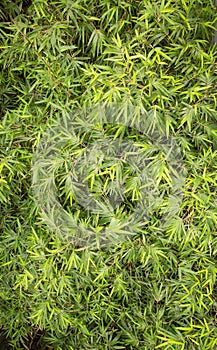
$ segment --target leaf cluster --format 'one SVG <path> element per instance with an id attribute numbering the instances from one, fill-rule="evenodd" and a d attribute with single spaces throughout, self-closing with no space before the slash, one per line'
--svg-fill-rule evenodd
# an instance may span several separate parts
<path id="1" fill-rule="evenodd" d="M 216 68 L 217 52 L 212 40 L 216 20 L 213 2 L 209 0 L 130 0 L 126 1 L 94 0 L 31 0 L 2 0 L 0 7 L 0 101 L 0 276 L 0 319 L 2 346 L 15 349 L 118 349 L 212 350 L 217 346 L 216 264 L 217 260 L 216 236 L 217 214 L 217 166 Z M 98 103 L 106 105 L 110 103 L 132 104 L 139 111 L 145 111 L 151 130 L 161 125 L 167 137 L 172 136 L 181 150 L 186 172 L 186 178 L 182 198 L 170 195 L 176 186 L 169 176 L 164 154 L 141 133 L 129 126 L 105 124 L 88 128 L 84 121 L 79 122 L 75 141 L 68 137 L 57 162 L 52 164 L 55 177 L 55 185 L 60 203 L 85 229 L 92 228 L 98 233 L 105 227 L 115 232 L 122 230 L 136 233 L 132 238 L 107 249 L 91 249 L 80 247 L 49 229 L 45 223 L 33 196 L 31 170 L 35 153 L 47 129 L 52 127 L 57 120 L 62 120 L 76 108 L 90 107 Z M 106 160 L 91 152 L 92 160 L 87 167 L 83 161 L 85 153 L 96 141 L 102 143 L 104 152 L 110 139 L 132 144 L 139 163 L 145 158 L 149 159 L 150 191 L 157 184 L 160 200 L 154 203 L 150 216 L 139 226 L 133 226 L 129 219 L 137 204 L 144 195 L 144 190 L 130 161 L 118 158 L 113 148 L 109 146 Z M 94 198 L 105 198 L 100 214 L 83 209 L 76 199 L 80 189 L 71 181 L 70 172 L 73 159 L 77 161 L 77 167 L 86 179 L 86 183 Z M 118 204 L 110 217 L 108 198 Z M 132 121 L 140 123 L 139 112 Z M 169 213 L 162 228 L 161 218 Z"/>

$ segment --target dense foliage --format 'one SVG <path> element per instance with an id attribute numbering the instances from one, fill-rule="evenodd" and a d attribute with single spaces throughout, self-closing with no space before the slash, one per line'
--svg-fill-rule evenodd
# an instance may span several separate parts
<path id="1" fill-rule="evenodd" d="M 217 49 L 212 40 L 215 17 L 213 2 L 209 0 L 134 0 L 120 1 L 53 0 L 12 1 L 2 0 L 0 7 L 1 124 L 0 129 L 0 274 L 0 317 L 2 349 L 106 349 L 141 349 L 214 350 L 217 346 L 217 287 L 216 283 L 217 241 L 216 231 L 217 219 L 217 143 L 216 90 L 217 84 L 216 67 Z M 170 218 L 162 230 L 159 226 L 160 218 L 167 204 L 167 195 L 133 238 L 111 247 L 94 249 L 79 247 L 48 228 L 36 204 L 32 190 L 32 166 L 33 156 L 47 127 L 74 109 L 97 103 L 127 103 L 144 109 L 153 117 L 151 124 L 164 126 L 167 135 L 174 137 L 181 150 L 186 172 L 185 186 L 180 208 L 173 201 Z M 86 226 L 91 225 L 97 228 L 110 223 L 103 218 L 83 210 L 76 202 L 67 175 L 67 161 L 55 167 L 56 185 L 62 205 Z M 103 134 L 123 140 L 131 140 L 144 149 L 148 142 L 137 131 L 108 123 L 96 132 L 81 132 L 78 144 L 66 147 L 65 151 L 69 159 Z M 117 215 L 122 218 L 138 199 L 140 190 L 133 171 L 127 165 L 118 169 L 122 177 L 128 174 L 125 183 L 126 201 Z M 90 189 L 101 195 L 103 185 L 111 183 L 111 174 L 117 175 L 115 164 L 101 163 L 101 174 L 90 171 Z M 157 161 L 159 155 L 155 152 L 154 157 L 157 181 L 165 193 L 171 185 L 167 175 L 167 168 Z"/>

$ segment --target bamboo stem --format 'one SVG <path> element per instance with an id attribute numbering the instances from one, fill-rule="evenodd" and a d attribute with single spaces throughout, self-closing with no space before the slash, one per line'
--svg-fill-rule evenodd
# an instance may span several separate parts
<path id="1" fill-rule="evenodd" d="M 213 42 L 217 44 L 217 26 L 214 32 Z M 217 13 L 217 0 L 215 0 L 215 10 Z"/>

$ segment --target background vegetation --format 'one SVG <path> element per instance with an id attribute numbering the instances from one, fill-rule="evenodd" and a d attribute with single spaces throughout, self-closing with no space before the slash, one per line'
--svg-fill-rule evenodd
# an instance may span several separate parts
<path id="1" fill-rule="evenodd" d="M 109 1 L 77 0 L 54 0 L 10 1 L 2 0 L 0 7 L 0 64 L 1 68 L 0 83 L 1 114 L 0 137 L 0 261 L 0 317 L 2 349 L 104 349 L 178 349 L 189 349 L 214 350 L 217 345 L 217 289 L 216 280 L 217 238 L 216 234 L 217 214 L 217 185 L 216 166 L 217 162 L 216 71 L 217 50 L 212 41 L 215 13 L 213 2 L 209 0 L 152 1 L 146 0 Z M 155 116 L 155 123 L 163 123 L 168 133 L 175 137 L 181 149 L 187 173 L 184 195 L 181 207 L 171 219 L 164 231 L 159 229 L 159 213 L 152 217 L 138 235 L 131 240 L 110 249 L 91 250 L 79 248 L 51 232 L 44 223 L 35 203 L 31 188 L 31 165 L 34 152 L 47 126 L 74 108 L 99 102 L 126 102 L 143 107 Z M 61 199 L 68 201 L 70 195 L 70 188 L 58 184 Z M 135 187 L 131 187 L 129 202 L 132 198 Z M 113 134 L 107 124 L 104 131 Z M 130 135 L 124 130 L 123 139 Z"/>

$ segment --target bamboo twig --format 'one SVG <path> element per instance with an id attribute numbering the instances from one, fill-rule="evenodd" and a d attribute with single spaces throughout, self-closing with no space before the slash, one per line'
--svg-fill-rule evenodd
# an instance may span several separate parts
<path id="1" fill-rule="evenodd" d="M 216 43 L 217 45 L 217 25 L 215 25 L 216 28 L 214 32 L 213 43 Z M 215 0 L 215 10 L 217 13 L 217 0 Z"/>

